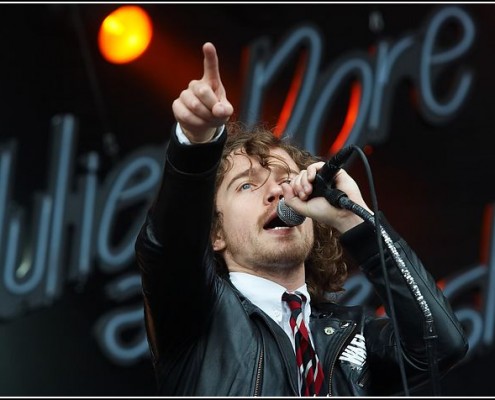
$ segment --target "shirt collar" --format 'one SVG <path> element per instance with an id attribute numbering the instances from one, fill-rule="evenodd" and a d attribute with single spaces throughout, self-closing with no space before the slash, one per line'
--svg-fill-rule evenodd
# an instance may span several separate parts
<path id="1" fill-rule="evenodd" d="M 288 307 L 282 302 L 282 294 L 288 289 L 272 281 L 252 274 L 241 272 L 230 272 L 230 279 L 234 286 L 253 303 L 278 323 L 282 323 L 284 313 L 287 313 Z M 310 297 L 306 283 L 295 290 L 306 296 L 307 302 L 304 307 L 304 318 L 307 323 L 311 314 Z"/>

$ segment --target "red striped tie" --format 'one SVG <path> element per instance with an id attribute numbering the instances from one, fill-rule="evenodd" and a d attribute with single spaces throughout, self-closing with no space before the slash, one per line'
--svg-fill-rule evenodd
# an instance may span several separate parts
<path id="1" fill-rule="evenodd" d="M 285 292 L 281 298 L 287 302 L 291 312 L 290 325 L 294 335 L 295 341 L 296 360 L 299 368 L 301 385 L 301 396 L 311 396 L 318 395 L 323 382 L 323 371 L 317 355 L 313 348 L 309 337 L 309 333 L 305 324 L 302 312 L 302 302 L 307 300 L 303 294 L 296 294 Z"/>

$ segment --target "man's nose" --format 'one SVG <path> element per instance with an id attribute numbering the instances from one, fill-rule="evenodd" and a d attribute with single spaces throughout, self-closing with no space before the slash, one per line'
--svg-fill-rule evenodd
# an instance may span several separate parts
<path id="1" fill-rule="evenodd" d="M 280 200 L 283 196 L 283 191 L 281 186 L 279 183 L 272 181 L 271 183 L 267 182 L 267 184 L 269 184 L 267 189 L 266 200 L 267 203 L 271 203 L 276 200 Z"/>

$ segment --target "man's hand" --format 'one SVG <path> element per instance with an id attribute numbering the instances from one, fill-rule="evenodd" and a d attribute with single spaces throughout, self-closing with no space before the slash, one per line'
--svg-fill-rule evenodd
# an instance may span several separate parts
<path id="1" fill-rule="evenodd" d="M 226 123 L 233 114 L 233 107 L 227 99 L 225 89 L 221 81 L 219 69 L 219 63 L 215 47 L 212 43 L 207 42 L 203 45 L 204 63 L 204 68 L 203 77 L 199 80 L 193 80 L 189 83 L 188 88 L 182 91 L 179 97 L 173 103 L 172 107 L 175 118 L 188 138 L 193 143 L 202 143 L 207 142 L 212 139 L 216 132 L 217 128 Z"/>
<path id="2" fill-rule="evenodd" d="M 289 183 L 282 183 L 283 195 L 287 205 L 300 214 L 328 225 L 332 226 L 342 233 L 363 222 L 362 218 L 347 210 L 333 207 L 324 197 L 316 197 L 308 200 L 313 188 L 312 183 L 314 182 L 317 172 L 325 164 L 322 162 L 318 162 L 310 165 L 307 169 L 302 171 Z M 354 202 L 360 205 L 369 212 L 373 214 L 363 199 L 359 188 L 357 184 L 354 180 L 344 169 L 340 169 L 335 175 L 334 180 L 336 187 L 345 193 Z"/>

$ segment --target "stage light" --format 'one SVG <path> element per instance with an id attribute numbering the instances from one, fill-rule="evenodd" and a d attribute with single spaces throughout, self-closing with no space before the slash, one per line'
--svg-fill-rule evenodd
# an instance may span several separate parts
<path id="1" fill-rule="evenodd" d="M 120 7 L 107 16 L 104 20 L 100 28 L 98 36 L 98 41 L 100 52 L 107 61 L 118 64 L 127 63 L 134 60 L 143 54 L 149 45 L 153 34 L 152 21 L 146 12 L 139 6 L 126 5 Z"/>

